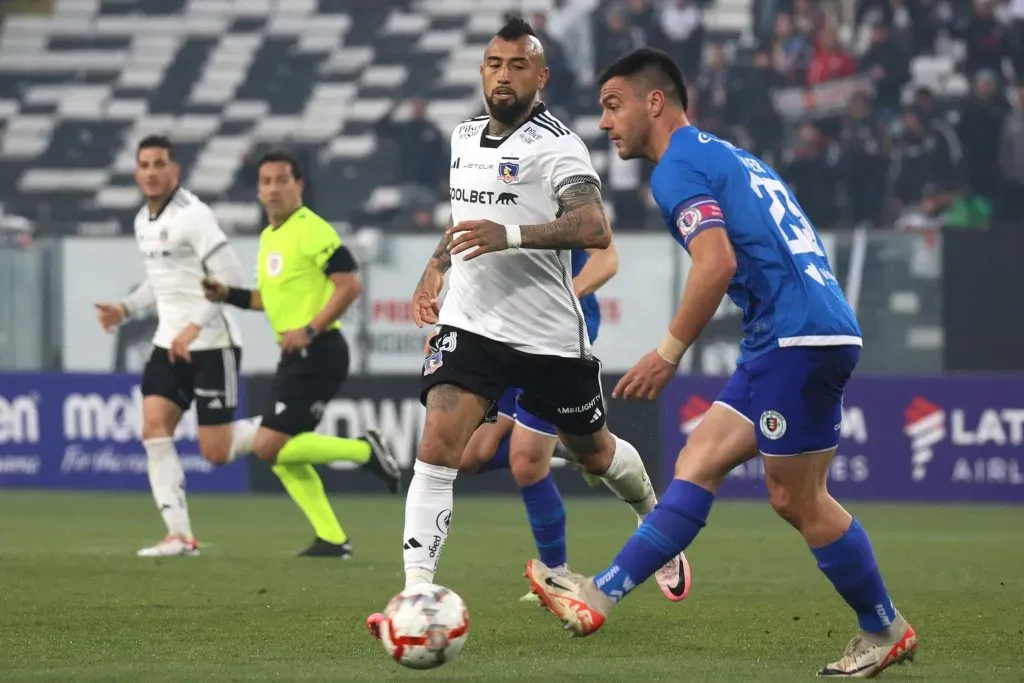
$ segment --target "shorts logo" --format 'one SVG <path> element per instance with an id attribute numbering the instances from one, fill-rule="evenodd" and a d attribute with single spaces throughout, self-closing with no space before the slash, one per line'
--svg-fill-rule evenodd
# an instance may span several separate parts
<path id="1" fill-rule="evenodd" d="M 314 418 L 318 420 L 322 419 L 326 408 L 326 404 L 322 401 L 317 401 L 310 406 L 310 411 Z"/>
<path id="2" fill-rule="evenodd" d="M 498 179 L 507 184 L 519 183 L 519 175 L 520 167 L 519 163 L 515 163 L 510 161 L 504 161 L 498 164 Z"/>
<path id="3" fill-rule="evenodd" d="M 769 410 L 762 413 L 759 423 L 760 429 L 763 435 L 767 438 L 772 440 L 776 440 L 780 438 L 785 434 L 787 426 L 785 418 L 779 413 L 773 410 Z"/>
<path id="4" fill-rule="evenodd" d="M 266 266 L 268 274 L 273 277 L 276 277 L 280 275 L 283 269 L 283 254 L 276 252 L 272 252 L 268 254 L 267 259 Z"/>
<path id="5" fill-rule="evenodd" d="M 677 220 L 677 227 L 683 236 L 687 237 L 693 233 L 699 226 L 702 219 L 702 215 L 699 208 L 694 207 L 685 210 L 681 212 Z"/>
<path id="6" fill-rule="evenodd" d="M 453 330 L 444 334 L 434 338 L 431 342 L 431 347 L 432 351 L 427 357 L 424 362 L 423 371 L 424 376 L 432 374 L 438 370 L 443 364 L 442 352 L 453 352 L 457 346 L 457 331 Z"/>

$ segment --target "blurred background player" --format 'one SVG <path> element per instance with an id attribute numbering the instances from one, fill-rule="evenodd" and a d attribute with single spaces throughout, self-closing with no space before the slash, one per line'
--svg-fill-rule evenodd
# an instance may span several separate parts
<path id="1" fill-rule="evenodd" d="M 475 430 L 510 386 L 521 387 L 518 406 L 556 425 L 559 437 L 591 473 L 603 476 L 609 487 L 641 516 L 653 509 L 656 498 L 642 460 L 633 446 L 611 434 L 606 426 L 598 360 L 592 355 L 582 310 L 570 284 L 572 248 L 607 248 L 612 236 L 602 204 L 600 184 L 584 143 L 548 111 L 537 95 L 549 78 L 542 47 L 525 20 L 511 18 L 488 44 L 480 70 L 489 115 L 463 122 L 452 132 L 451 201 L 453 227 L 442 237 L 413 295 L 413 316 L 418 325 L 440 324 L 423 367 L 422 399 L 428 411 L 406 503 L 403 553 L 407 586 L 432 582 L 448 533 L 453 503 L 453 487 L 462 454 Z M 452 272 L 443 307 L 438 311 L 437 299 L 449 268 Z"/>
<path id="2" fill-rule="evenodd" d="M 185 492 L 185 475 L 172 436 L 184 412 L 196 401 L 200 450 L 203 457 L 213 464 L 224 464 L 249 451 L 256 428 L 253 420 L 233 421 L 238 399 L 238 374 L 241 352 L 241 336 L 234 320 L 219 304 L 204 300 L 200 283 L 207 272 L 226 283 L 242 284 L 242 266 L 208 205 L 179 185 L 180 172 L 170 139 L 154 135 L 142 139 L 137 147 L 135 178 L 147 201 L 135 216 L 134 231 L 146 271 L 146 280 L 120 303 L 96 303 L 98 322 L 109 333 L 133 314 L 155 305 L 158 323 L 153 340 L 153 349 L 142 375 L 143 412 L 142 439 L 147 455 L 149 480 L 154 498 L 167 527 L 167 536 L 158 544 L 138 551 L 140 556 L 198 555 L 199 549 L 191 527 Z"/>
<path id="3" fill-rule="evenodd" d="M 286 152 L 269 152 L 258 163 L 259 199 L 271 223 L 261 233 L 257 270 L 257 289 L 249 290 L 210 278 L 201 283 L 210 301 L 223 301 L 243 309 L 264 310 L 282 349 L 270 399 L 251 448 L 260 459 L 268 463 L 315 530 L 315 541 L 301 556 L 350 557 L 352 548 L 329 502 L 321 480 L 313 465 L 345 460 L 359 464 L 384 481 L 393 494 L 399 491 L 400 471 L 389 445 L 377 430 L 368 430 L 362 439 L 332 437 L 315 433 L 327 403 L 337 395 L 349 372 L 349 350 L 341 331 L 340 318 L 362 292 L 354 256 L 341 242 L 335 228 L 302 204 L 303 176 L 297 159 Z"/>
<path id="4" fill-rule="evenodd" d="M 601 125 L 624 159 L 644 157 L 658 164 L 651 178 L 652 191 L 673 237 L 691 254 L 692 264 L 680 306 L 659 348 L 645 355 L 617 384 L 613 397 L 654 399 L 674 374 L 684 353 L 702 331 L 726 294 L 744 311 L 744 338 L 735 372 L 687 442 L 677 460 L 675 477 L 657 506 L 607 569 L 591 578 L 552 572 L 534 559 L 527 562 L 527 578 L 544 603 L 578 636 L 599 630 L 613 606 L 695 538 L 706 522 L 717 489 L 733 468 L 761 454 L 770 501 L 776 512 L 802 534 L 821 570 L 858 616 L 859 629 L 840 659 L 821 669 L 819 676 L 870 677 L 914 655 L 918 636 L 893 605 L 881 576 L 868 536 L 858 522 L 828 493 L 826 481 L 840 434 L 843 390 L 858 360 L 862 342 L 859 324 L 833 274 L 819 238 L 790 190 L 772 169 L 751 154 L 691 126 L 686 116 L 687 94 L 679 68 L 665 53 L 643 48 L 614 62 L 600 78 Z"/>

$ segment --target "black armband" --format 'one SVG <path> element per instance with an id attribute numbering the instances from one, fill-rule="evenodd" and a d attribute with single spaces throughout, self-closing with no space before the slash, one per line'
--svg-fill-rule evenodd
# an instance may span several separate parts
<path id="1" fill-rule="evenodd" d="M 342 245 L 335 249 L 324 265 L 323 270 L 326 275 L 330 275 L 336 273 L 350 273 L 358 271 L 358 266 L 350 250 L 346 246 Z"/>
<path id="2" fill-rule="evenodd" d="M 241 288 L 229 287 L 225 302 L 233 306 L 243 309 L 250 309 L 252 301 L 252 290 Z"/>

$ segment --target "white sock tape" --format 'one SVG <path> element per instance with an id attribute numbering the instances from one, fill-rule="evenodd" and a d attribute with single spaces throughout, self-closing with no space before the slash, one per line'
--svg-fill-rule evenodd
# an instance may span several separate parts
<path id="1" fill-rule="evenodd" d="M 522 244 L 522 237 L 520 225 L 505 225 L 508 248 L 513 249 L 519 248 Z"/>

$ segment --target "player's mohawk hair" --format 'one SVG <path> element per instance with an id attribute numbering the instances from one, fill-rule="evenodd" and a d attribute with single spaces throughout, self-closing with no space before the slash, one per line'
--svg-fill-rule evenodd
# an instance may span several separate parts
<path id="1" fill-rule="evenodd" d="M 516 14 L 509 14 L 506 18 L 506 22 L 495 36 L 507 41 L 514 41 L 526 36 L 536 36 L 535 32 L 530 23 L 521 16 Z"/>
<path id="2" fill-rule="evenodd" d="M 643 79 L 648 90 L 658 89 L 663 91 L 668 98 L 674 99 L 681 104 L 684 111 L 688 108 L 688 96 L 681 69 L 668 54 L 653 48 L 641 48 L 620 58 L 607 67 L 599 78 L 599 86 L 603 86 L 608 80 L 617 77 L 631 78 L 636 77 Z"/>

